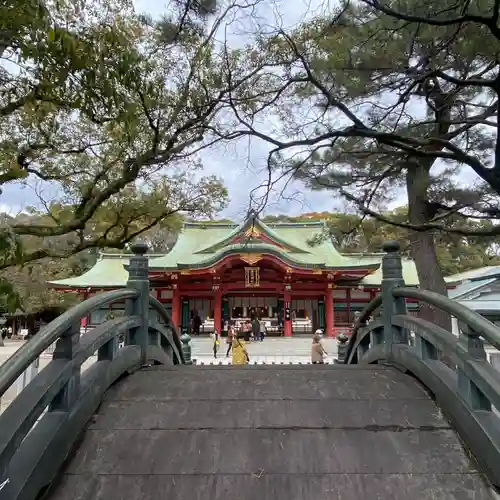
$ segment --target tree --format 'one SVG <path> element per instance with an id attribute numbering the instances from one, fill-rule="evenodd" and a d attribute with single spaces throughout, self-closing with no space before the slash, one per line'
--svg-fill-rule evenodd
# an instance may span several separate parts
<path id="1" fill-rule="evenodd" d="M 284 222 L 325 221 L 326 229 L 319 239 L 330 238 L 335 247 L 341 252 L 347 254 L 365 254 L 382 253 L 384 241 L 395 240 L 400 243 L 402 255 L 411 259 L 411 243 L 407 230 L 394 225 L 381 222 L 377 219 L 360 216 L 356 214 L 348 214 L 337 212 L 312 212 L 297 216 L 277 215 L 263 217 L 264 222 Z M 463 236 L 445 232 L 440 232 L 436 237 L 436 250 L 439 264 L 445 276 L 454 274 L 486 266 L 500 265 L 500 251 L 498 239 L 493 239 L 489 237 Z M 407 207 L 401 207 L 390 212 L 383 212 L 383 216 L 396 220 L 407 220 Z M 484 229 L 485 222 L 469 222 L 471 232 Z"/>
<path id="2" fill-rule="evenodd" d="M 207 125 L 217 126 L 219 116 L 227 106 L 227 94 L 242 85 L 250 88 L 255 69 L 237 52 L 216 43 L 216 33 L 234 9 L 252 9 L 253 3 L 231 3 L 218 10 L 214 0 L 177 1 L 170 15 L 158 22 L 136 14 L 128 0 L 98 0 L 83 2 L 44 2 L 40 0 L 16 1 L 0 7 L 0 51 L 13 64 L 0 69 L 0 185 L 10 182 L 36 183 L 41 205 L 46 208 L 46 216 L 37 224 L 16 222 L 2 227 L 0 237 L 6 250 L 1 257 L 0 268 L 41 258 L 66 256 L 95 247 L 120 248 L 178 212 L 211 215 L 226 203 L 227 194 L 218 178 L 202 176 L 200 152 L 220 139 L 211 135 Z M 49 239 L 70 234 L 65 251 L 55 251 Z M 40 239 L 36 250 L 28 251 L 22 244 L 26 235 Z M 203 22 L 211 14 L 210 24 Z"/>
<path id="3" fill-rule="evenodd" d="M 399 169 L 418 170 L 415 159 L 427 159 L 433 166 L 437 158 L 452 168 L 444 174 L 450 177 L 460 165 L 471 169 L 481 181 L 483 190 L 472 193 L 458 189 L 454 190 L 443 209 L 468 217 L 476 215 L 491 218 L 496 216 L 495 199 L 500 191 L 490 153 L 495 153 L 497 95 L 492 85 L 498 71 L 497 57 L 499 46 L 496 35 L 490 31 L 491 19 L 490 4 L 486 2 L 470 9 L 478 11 L 442 21 L 432 20 L 432 11 L 449 14 L 461 9 L 456 2 L 420 4 L 408 0 L 399 4 L 412 12 L 413 16 L 399 13 L 387 14 L 390 9 L 383 2 L 364 0 L 359 4 L 345 3 L 329 15 L 317 18 L 288 33 L 281 29 L 261 41 L 262 56 L 283 70 L 268 78 L 268 98 L 245 113 L 240 109 L 236 110 L 236 121 L 245 127 L 233 133 L 253 135 L 270 143 L 269 168 L 289 167 L 285 153 L 297 156 L 302 148 L 304 154 L 291 166 L 313 163 L 324 150 L 334 149 L 329 161 L 341 164 L 354 156 L 357 160 L 384 155 L 399 165 Z M 264 109 L 282 120 L 281 135 L 266 133 L 255 119 L 255 108 L 260 112 Z M 432 229 L 463 233 L 463 228 L 440 225 L 443 214 L 437 213 L 428 224 L 397 224 L 422 232 Z M 366 206 L 372 200 L 354 196 L 354 201 L 370 215 L 377 216 L 378 212 Z M 483 236 L 500 234 L 499 226 L 477 234 Z M 415 105 L 422 106 L 428 114 L 424 119 L 415 112 Z M 307 107 L 307 118 L 302 118 Z"/>
<path id="4" fill-rule="evenodd" d="M 259 137 L 272 145 L 268 160 L 269 171 L 281 177 L 291 175 L 305 181 L 313 188 L 336 191 L 354 204 L 357 211 L 410 230 L 412 255 L 416 263 L 422 288 L 446 293 L 434 243 L 437 230 L 469 235 L 472 227 L 465 222 L 471 217 L 478 219 L 498 217 L 497 203 L 500 185 L 488 163 L 488 155 L 494 152 L 496 123 L 489 120 L 497 114 L 498 97 L 492 86 L 493 79 L 498 78 L 498 43 L 484 44 L 490 33 L 485 23 L 464 23 L 453 27 L 442 21 L 438 32 L 435 25 L 417 25 L 374 9 L 379 3 L 366 0 L 365 5 L 344 3 L 336 15 L 314 19 L 291 33 L 278 30 L 273 38 L 263 43 L 267 51 L 262 57 L 269 57 L 284 69 L 272 82 L 280 88 L 261 105 L 282 118 L 282 138 L 270 135 L 258 129 L 251 110 L 244 115 L 239 109 L 235 114 L 247 133 Z M 384 209 L 396 189 L 407 191 L 408 213 L 406 219 L 390 219 L 383 215 Z M 463 166 L 470 168 L 481 180 L 475 189 L 460 188 L 455 180 Z M 430 12 L 434 7 L 443 9 L 453 5 L 421 4 L 407 0 L 403 4 L 410 9 Z M 475 226 L 475 235 L 500 235 L 500 225 L 490 224 L 488 228 Z M 448 325 L 449 317 L 432 310 L 427 313 L 437 324 Z M 409 108 L 417 104 L 426 111 L 419 115 Z M 306 114 L 297 113 L 299 102 Z"/>
<path id="5" fill-rule="evenodd" d="M 150 230 L 145 232 L 141 237 L 141 240 L 147 244 L 150 253 L 167 253 L 172 249 L 176 242 L 179 234 L 181 230 L 184 219 L 180 216 L 173 216 L 166 219 Z"/>

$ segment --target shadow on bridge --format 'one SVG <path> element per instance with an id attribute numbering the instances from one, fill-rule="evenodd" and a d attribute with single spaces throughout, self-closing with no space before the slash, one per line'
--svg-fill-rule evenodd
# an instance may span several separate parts
<path id="1" fill-rule="evenodd" d="M 500 330 L 484 318 L 445 297 L 404 286 L 398 245 L 391 241 L 384 249 L 382 295 L 371 302 L 358 321 L 340 362 L 332 366 L 179 366 L 189 364 L 189 349 L 181 348 L 181 340 L 162 304 L 149 295 L 148 268 L 145 246 L 136 245 L 130 263 L 128 288 L 102 294 L 85 301 L 52 322 L 0 367 L 0 396 L 48 346 L 57 341 L 52 361 L 33 379 L 0 417 L 0 499 L 33 500 L 43 497 L 58 500 L 254 499 L 271 498 L 276 500 L 393 498 L 397 500 L 495 498 L 494 489 L 500 487 L 500 424 L 495 407 L 500 409 L 500 373 L 487 362 L 482 339 L 500 349 Z M 418 318 L 407 315 L 405 298 L 415 299 L 447 311 L 461 322 L 460 337 Z M 125 299 L 127 315 L 107 322 L 80 337 L 78 323 L 94 309 Z M 97 351 L 97 361 L 82 374 L 80 366 Z M 150 320 L 150 308 L 157 312 L 164 324 Z M 119 336 L 125 335 L 125 347 L 118 348 Z M 369 320 L 379 310 L 379 319 Z M 441 360 L 444 353 L 451 364 Z"/>

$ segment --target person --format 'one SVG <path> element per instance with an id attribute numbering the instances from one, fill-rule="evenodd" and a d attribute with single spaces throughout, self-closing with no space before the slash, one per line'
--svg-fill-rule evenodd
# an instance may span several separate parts
<path id="1" fill-rule="evenodd" d="M 251 322 L 250 320 L 246 320 L 241 326 L 241 332 L 245 341 L 245 342 L 249 342 L 251 337 L 252 331 L 252 327 Z"/>
<path id="2" fill-rule="evenodd" d="M 254 341 L 257 341 L 260 337 L 260 324 L 259 320 L 255 315 L 254 317 L 251 324 L 252 334 Z"/>
<path id="3" fill-rule="evenodd" d="M 234 340 L 235 334 L 234 325 L 231 323 L 229 323 L 228 327 L 226 343 L 228 344 L 227 352 L 226 353 L 226 357 L 228 357 L 230 352 L 231 352 L 233 340 Z"/>
<path id="4" fill-rule="evenodd" d="M 313 340 L 311 350 L 311 360 L 313 364 L 324 364 L 324 358 L 327 354 L 321 342 L 322 334 L 322 330 L 317 330 L 313 336 Z"/>
<path id="5" fill-rule="evenodd" d="M 202 323 L 201 317 L 200 317 L 198 313 L 195 313 L 195 315 L 192 320 L 192 328 L 193 334 L 199 336 Z"/>
<path id="6" fill-rule="evenodd" d="M 234 336 L 232 346 L 232 365 L 243 365 L 249 363 L 249 358 L 248 353 L 246 347 L 246 342 L 244 338 L 244 334 L 240 333 Z"/>
<path id="7" fill-rule="evenodd" d="M 260 340 L 262 342 L 264 340 L 267 328 L 266 329 L 266 324 L 264 320 L 262 318 L 259 322 L 259 326 Z"/>
<path id="8" fill-rule="evenodd" d="M 215 329 L 212 335 L 211 334 L 213 341 L 213 349 L 214 357 L 216 360 L 217 356 L 217 353 L 219 349 L 220 343 L 220 335 L 218 331 L 216 330 Z"/>

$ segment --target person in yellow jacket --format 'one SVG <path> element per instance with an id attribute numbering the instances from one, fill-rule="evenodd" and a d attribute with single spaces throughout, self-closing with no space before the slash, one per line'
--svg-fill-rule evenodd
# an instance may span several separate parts
<path id="1" fill-rule="evenodd" d="M 244 339 L 244 334 L 240 333 L 234 336 L 232 346 L 232 365 L 243 365 L 249 363 L 249 358 L 248 353 L 246 347 L 246 342 Z"/>

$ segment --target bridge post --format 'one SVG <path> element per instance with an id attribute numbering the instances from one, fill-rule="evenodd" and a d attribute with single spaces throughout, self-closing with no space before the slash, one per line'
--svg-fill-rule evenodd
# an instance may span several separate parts
<path id="1" fill-rule="evenodd" d="M 69 380 L 58 393 L 49 405 L 49 411 L 68 411 L 78 399 L 80 395 L 80 384 L 81 366 L 72 376 Z M 61 359 L 72 360 L 80 344 L 80 322 L 76 320 L 59 339 L 56 343 L 52 359 L 56 360 Z"/>
<path id="2" fill-rule="evenodd" d="M 406 332 L 392 325 L 392 315 L 407 314 L 405 298 L 395 298 L 392 293 L 394 288 L 401 287 L 405 285 L 402 272 L 402 264 L 400 252 L 400 244 L 396 241 L 388 241 L 383 244 L 383 249 L 386 253 L 382 259 L 382 315 L 384 334 L 385 353 L 388 360 L 391 356 L 392 352 L 392 344 L 397 343 L 403 343 L 408 341 Z"/>
<path id="3" fill-rule="evenodd" d="M 337 359 L 334 360 L 334 363 L 339 364 L 343 364 L 345 360 L 345 357 L 347 349 L 347 343 L 349 339 L 344 333 L 342 333 L 337 336 Z"/>
<path id="4" fill-rule="evenodd" d="M 491 411 L 491 402 L 481 390 L 471 379 L 461 367 L 457 365 L 458 389 L 459 395 L 463 398 L 471 410 L 480 410 Z M 457 350 L 461 350 L 475 360 L 480 361 L 487 361 L 486 352 L 484 348 L 484 343 L 479 334 L 471 329 L 470 326 L 460 321 L 459 326 L 459 337 L 457 346 Z"/>
<path id="5" fill-rule="evenodd" d="M 126 287 L 138 290 L 140 295 L 127 307 L 133 309 L 126 312 L 139 316 L 141 319 L 141 323 L 139 327 L 130 332 L 128 343 L 140 346 L 141 350 L 141 361 L 144 366 L 148 363 L 149 328 L 149 288 L 148 265 L 148 259 L 146 255 L 148 248 L 146 244 L 142 243 L 137 243 L 131 246 L 131 250 L 134 254 L 130 259 L 128 268 L 129 276 Z"/>
<path id="6" fill-rule="evenodd" d="M 182 351 L 185 364 L 188 365 L 193 364 L 191 356 L 192 352 L 190 343 L 191 341 L 191 337 L 186 333 L 182 335 L 180 339 L 182 343 Z"/>

